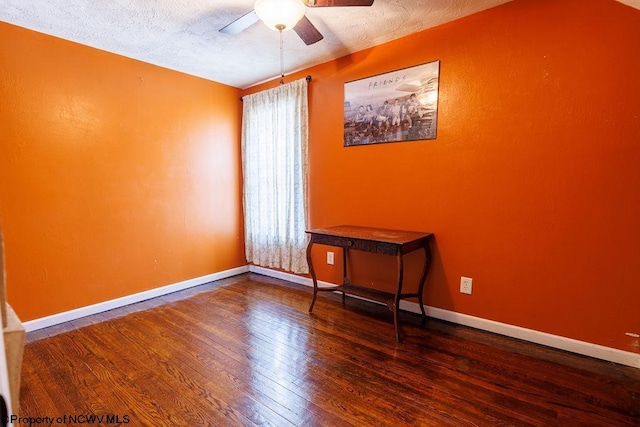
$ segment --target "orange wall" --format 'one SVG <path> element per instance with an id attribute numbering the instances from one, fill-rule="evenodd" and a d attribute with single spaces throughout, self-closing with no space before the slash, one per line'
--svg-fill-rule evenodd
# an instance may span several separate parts
<path id="1" fill-rule="evenodd" d="M 311 74 L 310 97 L 310 216 L 312 228 L 346 223 L 435 232 L 435 257 L 425 296 L 428 305 L 640 354 L 637 340 L 624 335 L 628 332 L 640 333 L 638 269 L 640 257 L 640 54 L 640 12 L 612 0 L 517 0 L 502 6 L 291 75 L 288 80 Z M 441 60 L 437 140 L 344 148 L 342 144 L 343 83 L 435 60 Z M 352 265 L 359 281 L 390 290 L 394 279 L 395 261 L 360 255 Z M 319 270 L 321 280 L 341 282 L 341 262 L 335 267 L 323 266 Z M 459 280 L 462 275 L 473 277 L 473 296 L 459 294 Z M 324 264 L 326 247 L 315 250 L 316 265 Z M 252 92 L 271 86 L 273 82 L 245 91 Z M 418 265 L 420 258 L 408 260 Z"/>
<path id="2" fill-rule="evenodd" d="M 0 22 L 0 213 L 5 240 L 8 300 L 25 321 L 244 265 L 241 217 L 239 139 L 241 108 L 237 89 L 167 70 Z"/>

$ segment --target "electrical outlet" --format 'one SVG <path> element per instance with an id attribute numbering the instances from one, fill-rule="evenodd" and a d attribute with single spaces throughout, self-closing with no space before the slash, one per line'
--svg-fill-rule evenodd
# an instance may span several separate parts
<path id="1" fill-rule="evenodd" d="M 472 293 L 472 278 L 462 276 L 460 282 L 460 292 L 462 293 L 471 295 Z"/>
<path id="2" fill-rule="evenodd" d="M 327 252 L 327 264 L 332 265 L 334 265 L 334 252 Z"/>

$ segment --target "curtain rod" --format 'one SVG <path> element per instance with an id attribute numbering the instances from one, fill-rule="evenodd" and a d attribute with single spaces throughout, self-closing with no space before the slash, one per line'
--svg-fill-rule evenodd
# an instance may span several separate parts
<path id="1" fill-rule="evenodd" d="M 305 78 L 306 82 L 309 83 L 311 82 L 312 78 L 312 76 L 311 75 L 307 75 Z M 243 99 L 243 97 L 240 97 L 241 102 Z"/>

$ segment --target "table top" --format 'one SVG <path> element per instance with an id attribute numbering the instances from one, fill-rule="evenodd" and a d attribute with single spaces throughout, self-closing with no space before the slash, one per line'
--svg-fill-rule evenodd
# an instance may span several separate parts
<path id="1" fill-rule="evenodd" d="M 401 230 L 377 228 L 348 225 L 341 225 L 324 228 L 309 229 L 305 233 L 367 240 L 403 245 L 431 236 L 432 233 Z"/>

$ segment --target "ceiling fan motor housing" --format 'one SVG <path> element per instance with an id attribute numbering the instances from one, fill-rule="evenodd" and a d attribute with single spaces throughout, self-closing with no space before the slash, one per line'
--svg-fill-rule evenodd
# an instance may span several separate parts
<path id="1" fill-rule="evenodd" d="M 303 2 L 299 0 L 257 0 L 254 6 L 254 9 L 258 17 L 271 29 L 277 31 L 286 31 L 292 29 L 304 15 L 305 11 L 305 6 Z"/>

